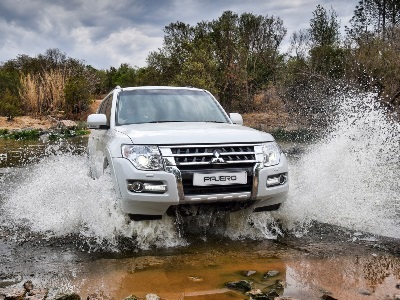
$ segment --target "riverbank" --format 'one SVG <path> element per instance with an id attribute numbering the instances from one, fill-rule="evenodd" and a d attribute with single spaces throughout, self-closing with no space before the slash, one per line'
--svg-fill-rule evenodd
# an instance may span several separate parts
<path id="1" fill-rule="evenodd" d="M 244 125 L 250 127 L 255 128 L 261 130 L 270 131 L 275 130 L 281 128 L 291 130 L 298 129 L 297 125 L 290 121 L 288 114 L 284 113 L 271 114 L 263 113 L 251 113 L 249 114 L 243 114 Z M 6 117 L 0 117 L 0 129 L 17 130 L 26 129 L 30 129 L 47 130 L 58 125 L 58 121 L 53 118 L 47 117 L 38 118 L 34 118 L 29 116 L 17 116 L 12 121 L 8 121 Z"/>
<path id="2" fill-rule="evenodd" d="M 27 129 L 32 129 L 47 130 L 54 126 L 56 126 L 57 122 L 49 118 L 34 118 L 27 116 L 19 116 L 14 118 L 12 121 L 8 121 L 6 117 L 0 117 L 0 129 L 14 130 Z"/>
<path id="3" fill-rule="evenodd" d="M 142 299 L 186 299 L 194 300 L 207 299 L 275 299 L 296 300 L 345 299 L 360 300 L 367 299 L 396 300 L 400 299 L 400 260 L 395 249 L 385 248 L 390 244 L 397 245 L 396 241 L 348 231 L 324 224 L 315 224 L 305 236 L 299 238 L 287 233 L 275 240 L 232 240 L 211 235 L 204 241 L 194 239 L 188 246 L 169 249 L 161 248 L 136 252 L 127 250 L 117 253 L 88 253 L 77 250 L 79 242 L 72 237 L 60 239 L 41 240 L 41 244 L 34 239 L 18 242 L 4 236 L 0 239 L 0 249 L 19 249 L 11 254 L 2 251 L 0 272 L 3 276 L 3 290 L 0 283 L 0 299 L 12 300 L 1 295 L 21 294 L 27 291 L 24 285 L 29 281 L 33 283 L 37 292 L 36 297 L 29 298 L 39 300 L 48 299 L 52 300 L 105 299 L 125 300 Z M 243 289 L 234 287 L 231 283 L 240 283 Z M 45 253 L 53 254 L 48 257 Z"/>
<path id="4" fill-rule="evenodd" d="M 298 119 L 293 119 L 287 111 L 282 101 L 278 99 L 271 101 L 268 112 L 250 113 L 242 114 L 244 125 L 250 127 L 260 130 L 270 132 L 279 130 L 294 131 L 307 127 L 304 121 L 300 123 Z M 59 120 L 50 116 L 45 117 L 35 118 L 28 116 L 19 116 L 8 122 L 6 117 L 0 117 L 0 129 L 16 130 L 27 129 L 31 129 L 48 130 L 53 127 L 56 126 Z M 97 98 L 92 104 L 87 114 L 95 113 L 101 102 L 101 100 Z M 85 117 L 80 121 L 84 122 Z"/>

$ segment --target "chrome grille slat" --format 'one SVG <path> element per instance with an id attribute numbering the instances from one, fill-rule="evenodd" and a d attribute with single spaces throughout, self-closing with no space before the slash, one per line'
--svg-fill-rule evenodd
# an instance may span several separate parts
<path id="1" fill-rule="evenodd" d="M 191 165 L 208 165 L 211 163 L 209 162 L 187 162 L 183 163 L 177 163 L 178 167 L 180 165 L 186 165 L 184 166 Z M 237 164 L 242 163 L 245 161 L 225 161 L 225 163 L 230 164 Z M 254 160 L 248 160 L 244 163 L 255 163 L 258 161 Z"/>
<path id="2" fill-rule="evenodd" d="M 186 201 L 209 201 L 209 198 L 215 198 L 215 201 L 228 201 L 226 197 L 231 197 L 238 200 L 250 198 L 253 189 L 254 173 L 254 167 L 259 161 L 259 144 L 199 144 L 197 145 L 173 145 L 160 147 L 162 154 L 169 165 L 174 165 L 180 171 L 183 193 Z M 228 172 L 241 172 L 245 171 L 247 174 L 247 184 L 197 186 L 193 186 L 193 177 L 195 172 L 210 173 L 217 172 L 222 170 Z M 214 154 L 215 149 L 219 152 Z"/>
<path id="3" fill-rule="evenodd" d="M 256 163 L 256 158 L 254 145 L 187 145 L 183 146 L 171 146 L 170 149 L 173 157 L 177 166 L 182 165 L 194 165 L 198 164 L 201 165 L 210 164 L 212 159 L 214 157 L 214 151 L 217 150 L 219 154 L 219 157 L 223 159 L 227 164 L 238 163 Z"/>
<path id="4" fill-rule="evenodd" d="M 176 157 L 182 157 L 197 156 L 201 155 L 206 156 L 213 156 L 213 153 L 185 153 L 183 154 L 172 154 Z M 220 154 L 221 156 L 236 155 L 250 155 L 255 153 L 253 152 L 221 152 Z"/>

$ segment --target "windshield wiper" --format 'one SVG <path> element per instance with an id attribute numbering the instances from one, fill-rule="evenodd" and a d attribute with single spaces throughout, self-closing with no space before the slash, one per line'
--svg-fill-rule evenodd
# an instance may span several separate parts
<path id="1" fill-rule="evenodd" d="M 146 123 L 163 123 L 172 122 L 170 123 L 175 122 L 186 122 L 190 123 L 188 122 L 194 123 L 192 122 L 198 123 L 202 122 L 209 123 L 226 123 L 228 122 L 216 121 L 198 121 L 182 120 L 157 120 L 159 121 L 155 121 L 145 122 Z"/>
<path id="2" fill-rule="evenodd" d="M 175 120 L 158 120 L 160 121 L 155 121 L 145 122 L 148 123 L 160 123 L 175 122 L 188 122 L 190 121 Z"/>

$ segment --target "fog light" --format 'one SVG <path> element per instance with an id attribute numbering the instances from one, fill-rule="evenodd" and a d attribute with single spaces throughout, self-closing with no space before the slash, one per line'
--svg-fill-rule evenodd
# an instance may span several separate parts
<path id="1" fill-rule="evenodd" d="M 128 184 L 128 188 L 130 191 L 137 192 L 141 192 L 144 188 L 144 187 L 143 183 L 136 181 L 135 182 Z"/>
<path id="2" fill-rule="evenodd" d="M 271 187 L 279 185 L 282 185 L 286 183 L 287 179 L 287 178 L 286 174 L 279 174 L 275 175 L 267 177 L 266 185 L 267 187 Z"/>
<path id="3" fill-rule="evenodd" d="M 146 182 L 141 181 L 137 181 L 129 180 L 127 186 L 128 190 L 132 192 L 139 193 L 165 193 L 167 190 L 167 185 L 165 184 L 161 181 L 144 181 Z"/>
<path id="4" fill-rule="evenodd" d="M 286 175 L 285 174 L 281 174 L 279 178 L 279 182 L 281 185 L 285 183 L 286 183 L 287 179 Z"/>

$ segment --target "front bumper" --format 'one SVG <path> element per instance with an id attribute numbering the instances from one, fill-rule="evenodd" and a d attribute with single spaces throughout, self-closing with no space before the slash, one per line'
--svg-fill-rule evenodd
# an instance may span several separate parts
<path id="1" fill-rule="evenodd" d="M 165 171 L 142 171 L 135 168 L 130 161 L 124 158 L 112 158 L 112 165 L 114 177 L 114 182 L 121 201 L 122 210 L 127 214 L 148 215 L 164 215 L 169 207 L 185 204 L 214 203 L 217 202 L 254 202 L 254 207 L 258 208 L 275 205 L 285 201 L 289 187 L 288 168 L 286 158 L 282 153 L 280 162 L 278 165 L 270 167 L 262 167 L 261 163 L 256 163 L 253 168 L 252 185 L 251 190 L 223 193 L 204 193 L 185 195 L 184 187 L 182 183 L 182 173 L 177 166 L 170 166 L 166 165 Z M 133 180 L 144 182 L 161 182 L 168 187 L 164 193 L 141 193 L 133 192 L 128 189 L 128 183 Z M 267 187 L 266 183 L 269 176 L 273 176 L 279 174 L 284 174 L 287 180 L 282 184 L 270 187 Z"/>

